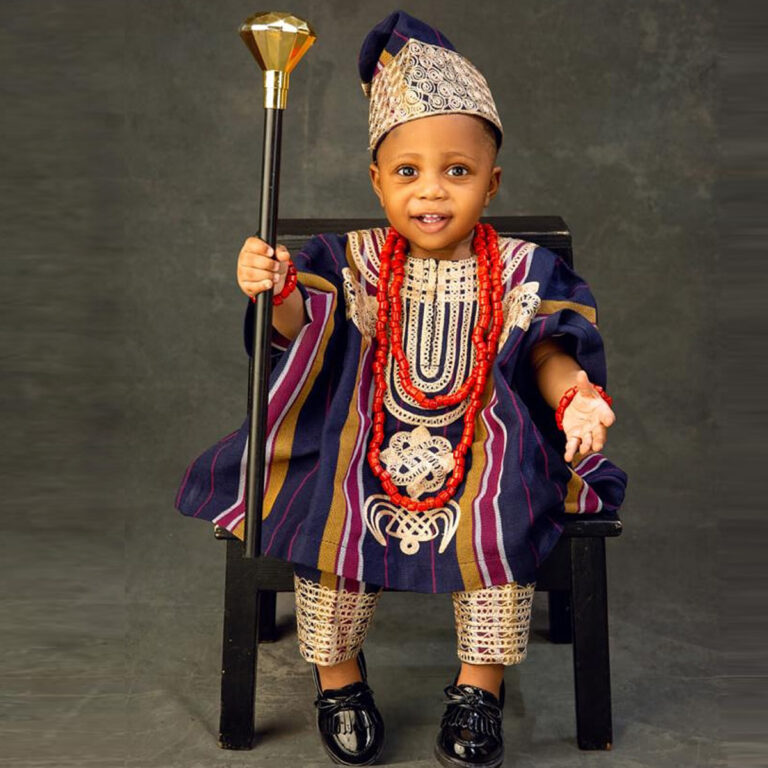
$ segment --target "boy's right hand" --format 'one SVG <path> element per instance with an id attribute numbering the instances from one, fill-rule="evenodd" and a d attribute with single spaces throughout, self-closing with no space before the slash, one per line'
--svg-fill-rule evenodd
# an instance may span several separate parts
<path id="1" fill-rule="evenodd" d="M 290 254 L 284 246 L 278 244 L 275 251 L 264 241 L 257 237 L 247 237 L 238 257 L 237 268 L 237 281 L 240 288 L 250 299 L 272 287 L 275 294 L 281 292 L 284 286 L 290 258 Z"/>

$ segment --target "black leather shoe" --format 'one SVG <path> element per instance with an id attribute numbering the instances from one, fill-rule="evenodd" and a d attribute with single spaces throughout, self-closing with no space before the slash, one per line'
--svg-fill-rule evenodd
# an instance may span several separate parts
<path id="1" fill-rule="evenodd" d="M 457 675 L 453 684 L 444 689 L 446 709 L 441 721 L 441 727 L 435 743 L 434 754 L 440 764 L 449 768 L 497 768 L 504 762 L 504 750 L 502 724 L 505 688 L 502 680 L 499 698 L 484 689 L 466 684 L 456 685 Z"/>
<path id="2" fill-rule="evenodd" d="M 343 765 L 371 765 L 381 756 L 384 740 L 384 724 L 373 698 L 373 692 L 368 685 L 365 660 L 361 650 L 357 658 L 363 682 L 355 682 L 338 689 L 322 690 L 316 665 L 312 665 L 313 677 L 318 695 L 315 701 L 317 712 L 317 726 L 325 751 L 334 762 Z"/>

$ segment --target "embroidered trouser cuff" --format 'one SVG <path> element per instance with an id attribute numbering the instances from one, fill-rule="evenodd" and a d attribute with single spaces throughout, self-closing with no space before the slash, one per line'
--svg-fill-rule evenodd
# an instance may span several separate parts
<path id="1" fill-rule="evenodd" d="M 470 591 L 459 591 L 452 593 L 457 639 L 457 653 L 460 661 L 471 664 L 495 664 L 512 665 L 522 662 L 526 656 L 535 583 L 523 585 L 514 582 Z"/>
<path id="2" fill-rule="evenodd" d="M 355 657 L 363 646 L 381 591 L 381 587 L 296 565 L 294 569 L 294 579 L 298 643 L 300 653 L 306 661 L 322 666 L 333 665 Z"/>
<path id="3" fill-rule="evenodd" d="M 356 656 L 365 641 L 382 590 L 380 586 L 353 580 L 295 564 L 294 572 L 297 630 L 300 653 L 306 661 L 323 666 L 336 664 Z M 535 583 L 525 584 L 509 583 L 480 589 L 452 593 L 457 640 L 457 655 L 461 661 L 473 664 L 493 664 L 514 665 L 526 658 Z"/>

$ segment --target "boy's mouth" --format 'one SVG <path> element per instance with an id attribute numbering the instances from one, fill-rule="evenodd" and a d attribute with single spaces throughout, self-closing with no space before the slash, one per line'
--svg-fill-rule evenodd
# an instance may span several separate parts
<path id="1" fill-rule="evenodd" d="M 447 222 L 449 218 L 447 215 L 435 214 L 424 214 L 413 217 L 421 229 L 428 232 L 432 232 L 439 231 Z"/>

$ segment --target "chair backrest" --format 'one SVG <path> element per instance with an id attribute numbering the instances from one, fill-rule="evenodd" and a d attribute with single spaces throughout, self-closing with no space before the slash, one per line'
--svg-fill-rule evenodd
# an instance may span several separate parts
<path id="1" fill-rule="evenodd" d="M 569 266 L 573 267 L 571 236 L 567 226 L 560 216 L 510 216 L 508 217 L 483 217 L 483 221 L 491 224 L 500 235 L 530 241 L 549 249 L 561 257 Z M 285 245 L 292 253 L 298 251 L 309 237 L 323 233 L 340 233 L 374 227 L 387 227 L 387 222 L 383 219 L 351 219 L 281 219 L 278 223 L 278 241 Z"/>

